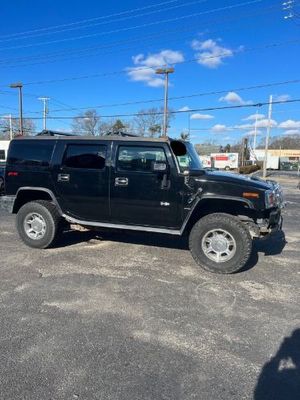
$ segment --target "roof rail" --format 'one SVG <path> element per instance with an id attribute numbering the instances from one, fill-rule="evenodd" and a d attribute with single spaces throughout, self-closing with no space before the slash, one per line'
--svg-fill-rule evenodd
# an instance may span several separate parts
<path id="1" fill-rule="evenodd" d="M 42 131 L 35 136 L 78 136 L 76 135 L 71 133 L 55 131 L 51 130 L 44 130 Z"/>
<path id="2" fill-rule="evenodd" d="M 113 132 L 109 131 L 105 133 L 104 136 L 114 136 L 131 137 L 139 137 L 139 135 L 137 135 L 121 131 L 119 131 Z"/>

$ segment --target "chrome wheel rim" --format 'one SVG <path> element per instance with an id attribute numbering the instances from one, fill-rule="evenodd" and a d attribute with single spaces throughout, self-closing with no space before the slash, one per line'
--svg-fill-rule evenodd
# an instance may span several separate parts
<path id="1" fill-rule="evenodd" d="M 46 230 L 46 223 L 42 215 L 38 213 L 32 212 L 27 215 L 24 220 L 24 230 L 28 237 L 34 240 L 38 240 L 43 238 L 45 234 Z"/>
<path id="2" fill-rule="evenodd" d="M 204 236 L 201 243 L 202 249 L 205 255 L 211 260 L 217 263 L 220 263 L 228 261 L 233 258 L 236 252 L 236 242 L 233 236 L 227 231 L 223 229 L 214 229 L 207 232 Z"/>

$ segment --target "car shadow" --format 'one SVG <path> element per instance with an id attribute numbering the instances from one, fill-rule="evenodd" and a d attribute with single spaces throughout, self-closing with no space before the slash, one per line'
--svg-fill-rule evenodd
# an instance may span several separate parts
<path id="1" fill-rule="evenodd" d="M 72 230 L 68 231 L 65 231 L 61 236 L 59 241 L 57 242 L 56 247 L 63 247 L 77 244 L 81 242 L 89 242 L 92 244 L 96 241 L 109 241 L 142 245 L 149 246 L 176 249 L 188 250 L 188 238 L 185 236 L 178 236 L 145 232 L 108 230 L 94 231 L 95 230 L 87 231 L 79 231 Z"/>
<path id="2" fill-rule="evenodd" d="M 107 230 L 96 231 L 92 230 L 82 231 L 70 230 L 63 233 L 56 247 L 64 247 L 77 244 L 82 242 L 93 244 L 97 241 L 108 241 L 125 243 L 149 246 L 174 249 L 189 250 L 187 235 L 177 236 L 146 232 Z M 249 260 L 245 266 L 237 273 L 240 273 L 252 269 L 258 263 L 259 253 L 263 253 L 266 256 L 279 255 L 282 251 L 286 244 L 285 236 L 283 231 L 279 231 L 264 239 L 258 239 L 253 241 L 253 249 Z"/>
<path id="3" fill-rule="evenodd" d="M 253 247 L 251 255 L 246 265 L 241 270 L 236 273 L 244 272 L 251 269 L 257 265 L 259 257 L 259 253 L 263 253 L 265 257 L 266 256 L 272 256 L 280 254 L 283 250 L 287 243 L 284 232 L 283 231 L 279 231 L 265 238 L 261 239 L 255 239 L 253 242 Z"/>
<path id="4" fill-rule="evenodd" d="M 259 376 L 256 387 L 254 391 L 254 400 L 295 400 L 300 398 L 300 329 L 296 329 L 290 337 L 285 337 L 275 356 L 264 365 Z"/>

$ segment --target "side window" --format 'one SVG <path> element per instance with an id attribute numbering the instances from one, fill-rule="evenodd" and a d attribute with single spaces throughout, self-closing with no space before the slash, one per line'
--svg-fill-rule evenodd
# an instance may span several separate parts
<path id="1" fill-rule="evenodd" d="M 50 141 L 38 140 L 15 140 L 17 141 L 12 141 L 12 143 L 9 150 L 7 163 L 15 165 L 32 166 L 40 166 L 45 167 L 49 166 L 54 146 L 54 142 Z"/>
<path id="2" fill-rule="evenodd" d="M 96 169 L 100 170 L 105 167 L 106 153 L 106 145 L 81 145 L 68 145 L 65 155 L 64 160 L 64 166 L 71 168 L 84 169 Z"/>
<path id="3" fill-rule="evenodd" d="M 5 150 L 0 150 L 0 160 L 5 160 Z"/>
<path id="4" fill-rule="evenodd" d="M 117 166 L 118 170 L 125 171 L 147 172 L 151 172 L 151 167 L 153 162 L 166 162 L 166 157 L 163 148 L 159 147 L 125 146 L 120 146 L 118 152 L 117 162 Z"/>

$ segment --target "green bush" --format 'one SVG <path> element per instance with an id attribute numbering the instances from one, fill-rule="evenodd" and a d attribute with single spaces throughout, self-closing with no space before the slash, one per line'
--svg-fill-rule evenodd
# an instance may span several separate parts
<path id="1" fill-rule="evenodd" d="M 260 166 L 255 164 L 253 165 L 241 166 L 239 169 L 239 173 L 242 174 L 249 174 L 254 172 L 260 169 Z"/>

